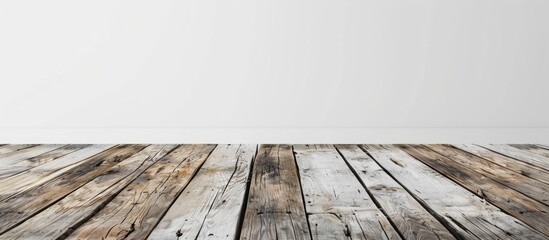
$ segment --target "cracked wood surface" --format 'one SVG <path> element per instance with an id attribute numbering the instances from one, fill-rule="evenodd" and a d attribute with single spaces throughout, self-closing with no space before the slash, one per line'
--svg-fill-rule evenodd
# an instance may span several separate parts
<path id="1" fill-rule="evenodd" d="M 215 145 L 181 145 L 148 169 L 130 184 L 100 211 L 73 232 L 67 239 L 143 239 L 147 237 L 168 209 L 172 203 L 185 187 L 213 149 Z"/>
<path id="2" fill-rule="evenodd" d="M 235 223 L 239 221 L 247 184 L 251 163 L 256 150 L 256 145 L 236 145 L 218 145 L 193 179 L 176 201 L 149 237 L 149 239 L 188 239 L 221 238 L 235 239 L 237 232 Z"/>
<path id="3" fill-rule="evenodd" d="M 370 239 L 400 239 L 399 235 L 391 225 L 389 221 L 377 207 L 368 194 L 366 190 L 359 182 L 335 148 L 331 145 L 295 145 L 294 149 L 299 169 L 306 208 L 313 239 L 337 239 L 346 238 L 359 239 L 363 238 Z"/>
<path id="4" fill-rule="evenodd" d="M 451 145 L 343 145 L 209 144 L 187 145 L 168 144 L 82 145 L 59 144 L 55 145 L 26 144 L 22 145 L 0 144 L 0 239 L 274 239 L 549 239 L 547 207 L 549 147 L 540 144 L 496 145 L 455 144 Z"/>
<path id="5" fill-rule="evenodd" d="M 246 210 L 240 238 L 249 240 L 262 239 L 310 239 L 309 229 L 305 212 L 298 173 L 291 146 L 287 145 L 261 145 L 257 153 L 256 159 L 254 164 Z"/>

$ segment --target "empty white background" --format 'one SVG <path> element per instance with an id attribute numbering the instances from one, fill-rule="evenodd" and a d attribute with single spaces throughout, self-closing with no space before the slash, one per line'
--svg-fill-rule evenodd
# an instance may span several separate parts
<path id="1" fill-rule="evenodd" d="M 388 0 L 351 0 L 347 1 L 325 0 L 232 1 L 222 0 L 176 1 L 111 0 L 74 1 L 2 0 L 0 4 L 0 130 L 2 141 L 118 141 L 310 141 L 404 141 L 431 140 L 454 141 L 549 141 L 549 0 Z M 248 135 L 230 138 L 236 132 L 247 131 Z M 421 129 L 435 137 L 419 136 Z M 450 129 L 446 132 L 432 129 Z M 464 131 L 470 135 L 459 136 Z"/>

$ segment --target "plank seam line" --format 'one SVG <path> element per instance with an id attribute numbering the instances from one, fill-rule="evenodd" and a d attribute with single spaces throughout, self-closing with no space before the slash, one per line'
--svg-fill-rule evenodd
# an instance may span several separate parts
<path id="1" fill-rule="evenodd" d="M 295 146 L 291 145 L 292 156 L 294 160 L 294 163 L 296 167 L 296 173 L 298 177 L 297 177 L 299 184 L 300 191 L 306 219 L 309 232 L 310 239 L 313 239 L 313 235 L 309 219 L 309 215 L 307 212 L 307 208 L 305 203 L 306 203 L 303 191 L 303 185 L 302 187 L 301 177 L 299 169 L 299 165 L 297 162 L 296 151 L 295 153 L 294 147 Z"/>
<path id="2" fill-rule="evenodd" d="M 547 168 L 533 164 L 529 162 L 525 161 L 522 160 L 504 153 L 487 148 L 481 145 L 475 144 L 473 144 L 477 146 L 485 149 L 495 153 L 501 155 L 505 156 L 528 165 L 531 166 L 538 167 L 536 168 L 541 168 L 547 171 L 549 171 L 549 168 Z"/>
<path id="3" fill-rule="evenodd" d="M 175 203 L 176 201 L 179 197 L 185 190 L 189 184 L 194 178 L 207 160 L 211 155 L 214 150 L 218 147 L 217 143 L 214 148 L 209 152 L 205 159 L 196 169 L 196 170 L 187 183 L 176 195 L 172 200 L 168 207 L 165 210 L 158 219 L 158 220 L 154 225 L 149 232 L 145 237 L 147 240 L 154 230 L 162 220 L 165 216 L 169 210 Z M 205 148 L 208 145 L 204 145 Z"/>
<path id="4" fill-rule="evenodd" d="M 456 239 L 461 240 L 465 240 L 467 239 L 460 234 L 458 232 L 445 218 L 441 216 L 437 213 L 426 203 L 420 198 L 417 196 L 405 186 L 397 179 L 386 169 L 365 149 L 362 146 L 358 145 L 360 149 L 373 159 L 376 164 L 396 182 L 416 200 L 423 208 L 442 224 Z M 465 231 L 469 231 L 468 229 L 464 229 Z"/>
<path id="5" fill-rule="evenodd" d="M 62 200 L 67 196 L 78 190 L 79 188 L 88 183 L 88 182 L 87 182 L 72 191 L 69 192 L 63 196 L 42 208 L 35 213 L 23 219 L 16 224 L 15 224 L 11 227 L 1 232 L 0 231 L 0 235 L 2 235 L 22 224 L 26 221 L 37 215 L 48 208 Z M 33 189 L 35 189 L 61 177 L 63 176 L 61 175 L 57 177 L 50 180 L 39 185 L 18 193 L 10 196 L 10 197 L 3 200 L 1 201 L 4 201 L 12 198 L 20 194 L 24 193 Z M 106 149 L 105 150 L 79 161 L 79 163 L 83 161 L 93 157 L 99 154 L 113 149 L 117 146 L 121 146 L 119 145 L 115 145 L 110 148 Z M 93 179 L 89 181 L 90 183 Z M 68 165 L 71 166 L 73 165 Z"/>
<path id="6" fill-rule="evenodd" d="M 255 152 L 250 163 L 250 165 L 247 179 L 246 180 L 246 187 L 243 199 L 243 204 L 242 204 L 239 216 L 237 223 L 235 235 L 235 239 L 241 239 L 242 227 L 244 224 L 245 216 L 247 208 L 248 199 L 251 186 L 251 180 L 253 175 L 253 171 L 257 155 L 259 152 L 259 144 L 256 144 Z"/>
<path id="7" fill-rule="evenodd" d="M 375 205 L 386 218 L 391 225 L 398 234 L 399 235 L 401 239 L 406 239 L 396 225 L 383 208 L 379 203 L 377 200 L 366 186 L 366 185 L 359 176 L 355 169 L 353 168 L 345 157 L 335 145 L 332 145 L 336 150 L 338 153 L 342 158 L 347 166 L 351 171 L 355 177 L 366 191 L 372 201 Z M 387 237 L 387 234 L 381 224 L 380 223 L 381 228 L 384 232 Z"/>

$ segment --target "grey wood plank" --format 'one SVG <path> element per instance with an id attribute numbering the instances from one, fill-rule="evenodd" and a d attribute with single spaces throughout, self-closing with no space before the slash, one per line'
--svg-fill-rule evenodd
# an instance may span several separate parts
<path id="1" fill-rule="evenodd" d="M 394 223 L 398 230 L 405 239 L 455 239 L 453 235 L 434 217 L 425 209 L 399 184 L 389 175 L 368 155 L 360 148 L 356 145 L 335 145 L 338 150 L 361 180 L 361 181 L 370 192 L 373 197 L 379 204 Z"/>
<path id="2" fill-rule="evenodd" d="M 118 194 L 132 181 L 150 166 L 155 163 L 178 145 L 151 145 L 127 158 L 112 167 L 91 181 L 82 186 L 62 199 L 28 220 L 0 236 L 3 239 L 56 239 L 64 237 L 80 224 L 84 222 L 91 217 Z"/>
<path id="3" fill-rule="evenodd" d="M 526 151 L 515 148 L 507 145 L 497 144 L 484 144 L 480 146 L 493 151 L 513 158 L 527 163 L 544 169 L 549 171 L 549 158 L 542 156 Z"/>
<path id="4" fill-rule="evenodd" d="M 95 215 L 76 229 L 67 239 L 146 239 L 174 201 L 187 185 L 215 147 L 215 145 L 196 144 L 192 145 L 182 145 L 163 158 L 161 162 L 153 165 L 144 172 Z"/>
<path id="5" fill-rule="evenodd" d="M 0 180 L 0 201 L 4 200 L 17 194 L 29 189 L 45 183 L 55 178 L 72 169 L 87 158 L 113 147 L 112 145 L 93 145 L 55 160 L 36 167 L 24 172 Z"/>
<path id="6" fill-rule="evenodd" d="M 0 202 L 0 233 L 3 233 L 36 214 L 64 197 L 93 179 L 102 174 L 112 167 L 145 147 L 145 145 L 123 145 L 112 147 L 109 145 L 94 145 L 30 170 L 30 174 L 18 175 L 25 184 L 21 186 L 18 193 L 7 197 Z"/>
<path id="7" fill-rule="evenodd" d="M 534 180 L 549 184 L 549 171 L 527 163 L 506 156 L 478 146 L 470 144 L 454 144 L 450 145 L 456 148 L 470 153 L 488 160 L 494 163 L 514 171 L 518 173 L 528 177 Z"/>
<path id="8" fill-rule="evenodd" d="M 60 148 L 65 145 L 54 144 L 56 145 L 39 145 L 32 147 L 23 149 L 2 155 L 0 158 L 1 165 L 0 166 L 0 174 L 5 171 L 10 169 L 10 165 L 11 166 L 19 162 L 24 161 L 29 159 L 51 151 Z"/>
<path id="9" fill-rule="evenodd" d="M 252 176 L 245 216 L 241 232 L 240 239 L 247 239 L 251 240 L 260 239 L 310 239 L 310 234 L 304 207 L 299 178 L 295 161 L 291 146 L 287 145 L 268 145 L 262 144 L 259 148 L 253 168 Z"/>
<path id="10" fill-rule="evenodd" d="M 508 144 L 511 146 L 515 148 L 530 152 L 535 154 L 540 155 L 546 158 L 549 158 L 549 149 L 544 148 L 534 144 Z"/>
<path id="11" fill-rule="evenodd" d="M 548 205 L 549 203 L 549 185 L 517 173 L 472 154 L 447 146 L 432 144 L 424 145 L 431 150 L 459 164 L 455 166 L 465 169 L 469 169 L 490 178 L 507 187 L 515 190 L 543 204 Z"/>
<path id="12" fill-rule="evenodd" d="M 400 239 L 399 235 L 385 216 L 377 207 L 359 181 L 354 175 L 336 149 L 331 145 L 295 145 L 294 150 L 299 169 L 309 222 L 313 239 Z"/>
<path id="13" fill-rule="evenodd" d="M 516 218 L 503 212 L 497 207 L 472 193 L 429 167 L 393 145 L 361 145 L 383 169 L 390 173 L 395 179 L 442 223 L 450 230 L 459 235 L 464 239 L 547 239 L 545 236 Z"/>
<path id="14" fill-rule="evenodd" d="M 23 149 L 29 148 L 35 146 L 37 146 L 37 144 L 8 144 L 0 146 L 0 160 L 2 156 L 2 155 L 16 151 Z"/>
<path id="15" fill-rule="evenodd" d="M 518 219 L 529 225 L 535 229 L 549 236 L 549 225 L 546 224 L 549 222 L 549 207 L 541 203 L 530 198 L 519 192 L 482 175 L 469 169 L 465 168 L 454 161 L 423 146 L 415 145 L 399 145 L 399 147 L 417 159 L 448 177 L 476 194 L 480 197 L 499 207 Z"/>
<path id="16" fill-rule="evenodd" d="M 41 165 L 68 154 L 87 147 L 92 145 L 66 145 L 64 146 L 41 154 L 41 151 L 35 152 L 29 156 L 29 155 L 16 162 L 9 164 L 4 165 L 0 165 L 0 179 L 3 179 L 25 171 L 37 166 Z M 34 149 L 33 147 L 29 149 Z M 21 152 L 25 150 L 20 150 Z M 39 154 L 36 156 L 37 153 Z"/>
<path id="17" fill-rule="evenodd" d="M 256 145 L 247 145 L 232 144 L 228 145 L 218 145 L 192 180 L 168 211 L 147 239 L 204 239 L 208 238 L 225 239 L 235 239 L 243 205 L 251 164 L 256 151 Z"/>

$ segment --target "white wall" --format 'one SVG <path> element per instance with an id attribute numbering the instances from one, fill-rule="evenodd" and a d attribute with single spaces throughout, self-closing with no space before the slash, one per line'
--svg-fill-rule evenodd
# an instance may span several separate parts
<path id="1" fill-rule="evenodd" d="M 71 0 L 3 0 L 0 6 L 0 141 L 147 141 L 256 141 L 382 141 L 549 141 L 549 0 L 347 0 L 315 0 L 239 1 L 217 0 L 176 1 L 110 0 L 79 1 Z M 417 137 L 418 129 L 434 130 L 433 138 Z M 229 138 L 236 128 L 250 133 L 239 138 Z M 454 136 L 462 130 L 471 132 L 465 137 Z M 337 133 L 343 127 L 348 133 Z"/>

